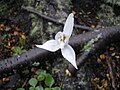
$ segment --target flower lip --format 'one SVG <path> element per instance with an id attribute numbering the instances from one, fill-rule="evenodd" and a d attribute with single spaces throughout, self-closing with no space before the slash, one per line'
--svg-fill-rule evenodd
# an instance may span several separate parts
<path id="1" fill-rule="evenodd" d="M 65 43 L 66 37 L 64 34 L 60 37 L 60 41 Z"/>
<path id="2" fill-rule="evenodd" d="M 61 50 L 63 48 L 64 48 L 65 45 L 68 44 L 68 40 L 69 40 L 68 36 L 63 33 L 60 33 L 57 39 L 58 43 L 59 42 Z"/>

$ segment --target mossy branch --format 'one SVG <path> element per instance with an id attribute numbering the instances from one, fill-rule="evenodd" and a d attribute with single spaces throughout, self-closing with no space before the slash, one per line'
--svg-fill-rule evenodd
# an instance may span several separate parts
<path id="1" fill-rule="evenodd" d="M 116 42 L 120 41 L 120 25 L 118 26 L 117 26 L 106 28 L 101 29 L 97 31 L 94 31 L 75 36 L 70 38 L 70 42 L 69 43 L 74 49 L 76 53 L 77 54 L 78 54 L 80 50 L 81 50 L 85 43 L 91 40 L 92 39 L 98 37 L 96 36 L 100 34 L 102 35 L 102 39 L 100 39 L 100 41 L 96 43 L 94 47 L 87 53 L 83 53 L 82 59 L 81 57 L 77 60 L 77 64 L 79 68 L 80 68 L 80 67 L 82 63 L 82 62 L 86 62 L 86 59 L 91 57 L 95 53 L 99 50 L 102 50 L 103 46 L 105 48 L 109 43 Z M 34 48 L 30 50 L 25 53 L 24 53 L 19 56 L 12 57 L 7 59 L 3 60 L 0 61 L 0 74 L 2 74 L 4 72 L 13 70 L 13 68 L 15 68 L 20 65 L 23 65 L 31 61 L 38 61 L 42 60 L 41 61 L 47 58 L 58 57 L 56 56 L 61 55 L 59 51 L 54 53 L 52 53 L 48 51 L 38 48 Z M 73 66 L 71 65 L 69 65 L 69 68 L 68 68 L 71 73 L 75 73 L 75 70 Z M 86 54 L 88 55 L 83 55 Z"/>

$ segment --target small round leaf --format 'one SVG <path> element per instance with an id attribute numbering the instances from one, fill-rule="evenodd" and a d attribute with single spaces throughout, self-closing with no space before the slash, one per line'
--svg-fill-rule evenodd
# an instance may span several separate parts
<path id="1" fill-rule="evenodd" d="M 50 87 L 54 84 L 54 80 L 52 76 L 49 74 L 47 74 L 45 80 L 45 84 Z"/>
<path id="2" fill-rule="evenodd" d="M 29 84 L 34 87 L 36 86 L 38 82 L 37 79 L 33 78 L 32 77 L 29 81 Z"/>
<path id="3" fill-rule="evenodd" d="M 38 86 L 34 89 L 37 90 L 43 90 L 43 87 L 42 86 Z"/>
<path id="4" fill-rule="evenodd" d="M 37 79 L 39 80 L 37 81 L 41 81 L 45 79 L 45 77 L 42 73 L 41 75 L 39 75 Z"/>
<path id="5" fill-rule="evenodd" d="M 35 90 L 35 87 L 30 87 L 29 90 Z"/>
<path id="6" fill-rule="evenodd" d="M 44 70 L 38 69 L 36 72 L 37 75 L 42 75 L 40 74 L 45 75 L 46 75 L 46 71 Z"/>
<path id="7" fill-rule="evenodd" d="M 53 90 L 50 88 L 45 88 L 45 90 Z"/>
<path id="8" fill-rule="evenodd" d="M 19 88 L 16 90 L 26 90 L 23 88 Z"/>
<path id="9" fill-rule="evenodd" d="M 53 88 L 51 89 L 53 90 L 61 90 L 60 87 L 55 87 Z"/>

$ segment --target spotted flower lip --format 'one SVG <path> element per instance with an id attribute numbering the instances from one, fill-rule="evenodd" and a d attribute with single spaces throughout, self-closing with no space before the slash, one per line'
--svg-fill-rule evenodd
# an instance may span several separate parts
<path id="1" fill-rule="evenodd" d="M 51 40 L 49 40 L 42 45 L 36 45 L 36 47 L 44 49 L 49 51 L 54 52 L 60 49 L 61 49 L 62 54 L 64 58 L 68 60 L 76 69 L 78 69 L 76 63 L 76 57 L 75 52 L 72 47 L 68 44 L 69 40 L 69 39 L 71 36 L 73 30 L 74 22 L 74 14 L 72 13 L 70 14 L 69 15 L 65 23 L 65 25 L 63 29 L 63 32 L 59 31 L 55 36 L 55 39 Z"/>

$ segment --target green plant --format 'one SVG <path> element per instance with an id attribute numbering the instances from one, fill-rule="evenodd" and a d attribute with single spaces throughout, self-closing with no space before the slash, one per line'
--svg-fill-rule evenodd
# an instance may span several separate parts
<path id="1" fill-rule="evenodd" d="M 7 23 L 6 24 L 7 20 L 1 19 L 0 22 L 0 38 L 1 36 L 0 41 L 1 39 L 0 46 L 0 53 L 1 51 L 0 59 L 4 59 L 10 57 L 14 55 L 18 55 L 24 53 L 22 52 L 26 52 L 26 50 L 28 50 L 31 44 L 29 46 L 27 45 L 29 41 L 28 41 L 27 37 L 24 32 L 21 31 L 19 27 L 13 24 L 8 24 Z"/>
<path id="2" fill-rule="evenodd" d="M 30 85 L 29 90 L 61 90 L 60 87 L 56 87 L 52 86 L 55 84 L 55 81 L 51 74 L 45 72 L 47 71 L 43 70 L 40 69 L 36 71 L 36 73 L 37 77 L 35 77 L 37 78 L 33 77 L 28 81 L 29 85 Z M 23 88 L 19 88 L 16 90 L 26 90 Z"/>
<path id="3" fill-rule="evenodd" d="M 22 52 L 26 52 L 26 50 L 24 49 L 19 48 L 21 47 L 15 46 L 13 49 L 13 53 L 14 51 L 13 55 L 18 55 L 24 53 Z"/>
<path id="4" fill-rule="evenodd" d="M 26 90 L 23 88 L 19 88 L 16 90 Z"/>
<path id="5" fill-rule="evenodd" d="M 120 1 L 118 0 L 106 0 L 107 3 L 111 3 L 111 4 L 115 5 L 115 4 L 120 6 Z"/>

